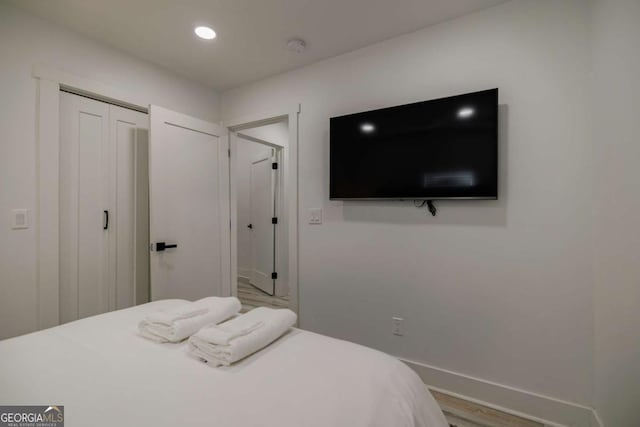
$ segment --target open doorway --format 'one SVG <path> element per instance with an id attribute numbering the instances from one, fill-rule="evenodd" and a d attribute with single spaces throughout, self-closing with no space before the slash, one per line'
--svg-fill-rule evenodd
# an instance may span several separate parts
<path id="1" fill-rule="evenodd" d="M 290 308 L 290 291 L 287 277 L 286 240 L 284 239 L 283 220 L 285 188 L 282 176 L 282 165 L 283 151 L 288 145 L 289 134 L 288 119 L 277 122 L 245 129 L 231 134 L 232 144 L 236 149 L 234 178 L 235 183 L 236 215 L 236 239 L 237 280 L 231 285 L 235 287 L 235 293 L 242 303 L 242 310 L 247 311 L 260 306 L 275 308 Z"/>

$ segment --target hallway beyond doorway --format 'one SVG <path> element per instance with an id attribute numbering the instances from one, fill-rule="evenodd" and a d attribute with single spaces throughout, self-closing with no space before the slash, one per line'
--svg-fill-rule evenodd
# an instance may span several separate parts
<path id="1" fill-rule="evenodd" d="M 263 292 L 252 285 L 245 278 L 239 277 L 237 286 L 237 296 L 240 300 L 242 304 L 241 312 L 243 313 L 257 307 L 263 306 L 273 308 L 289 308 L 289 296 L 278 297 L 276 296 L 271 296 Z"/>

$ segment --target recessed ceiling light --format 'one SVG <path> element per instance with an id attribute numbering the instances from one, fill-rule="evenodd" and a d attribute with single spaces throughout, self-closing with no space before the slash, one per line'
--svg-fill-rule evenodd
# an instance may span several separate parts
<path id="1" fill-rule="evenodd" d="M 212 28 L 205 26 L 199 26 L 194 29 L 195 34 L 199 37 L 203 39 L 210 40 L 215 38 L 216 37 L 216 33 Z"/>

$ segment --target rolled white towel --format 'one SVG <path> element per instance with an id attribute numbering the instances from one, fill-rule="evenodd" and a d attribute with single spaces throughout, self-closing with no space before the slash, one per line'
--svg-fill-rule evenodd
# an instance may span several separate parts
<path id="1" fill-rule="evenodd" d="M 223 365 L 227 366 L 250 355 L 266 346 L 281 336 L 291 327 L 295 324 L 297 316 L 294 312 L 288 309 L 274 309 L 263 307 L 259 307 L 228 321 L 218 325 L 208 325 L 189 338 L 189 351 L 191 355 L 215 366 Z"/>
<path id="2" fill-rule="evenodd" d="M 158 342 L 179 342 L 189 337 L 206 325 L 219 323 L 230 318 L 239 312 L 241 308 L 241 302 L 236 297 L 208 297 L 197 301 L 188 303 L 172 309 L 155 312 L 148 315 L 138 325 L 139 334 L 143 337 Z"/>

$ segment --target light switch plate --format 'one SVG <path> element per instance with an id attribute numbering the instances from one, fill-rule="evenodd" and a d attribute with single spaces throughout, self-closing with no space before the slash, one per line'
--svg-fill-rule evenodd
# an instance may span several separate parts
<path id="1" fill-rule="evenodd" d="M 29 211 L 26 209 L 13 209 L 12 212 L 12 229 L 26 229 L 30 227 L 29 220 Z"/>
<path id="2" fill-rule="evenodd" d="M 323 220 L 323 213 L 322 208 L 312 208 L 310 209 L 309 210 L 309 224 L 322 224 Z"/>
<path id="3" fill-rule="evenodd" d="M 392 331 L 393 335 L 402 336 L 404 335 L 404 330 L 403 323 L 404 319 L 400 317 L 392 317 Z"/>

